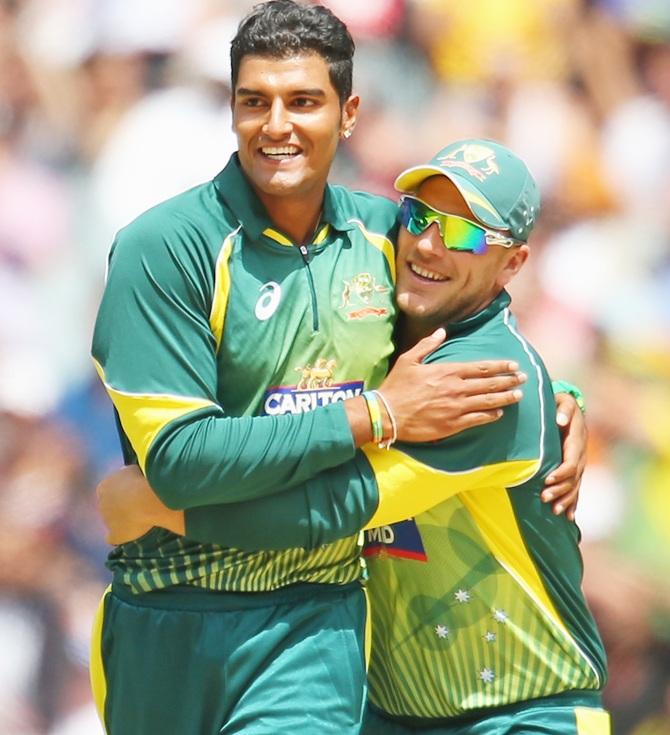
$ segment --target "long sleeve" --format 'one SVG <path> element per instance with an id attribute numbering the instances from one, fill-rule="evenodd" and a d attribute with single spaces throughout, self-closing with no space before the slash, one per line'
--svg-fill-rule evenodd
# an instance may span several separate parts
<path id="1" fill-rule="evenodd" d="M 423 513 L 457 494 L 484 488 L 518 486 L 536 474 L 542 462 L 540 417 L 533 408 L 534 399 L 505 409 L 503 417 L 495 422 L 467 430 L 439 442 L 413 444 L 400 442 L 388 451 L 369 444 L 357 452 L 355 459 L 325 472 L 276 496 L 251 503 L 198 508 L 186 512 L 186 533 L 190 538 L 248 549 L 261 550 L 299 546 L 309 548 L 341 538 L 359 531 L 392 524 Z M 457 359 L 452 347 L 444 346 L 431 360 Z M 526 389 L 529 393 L 539 391 L 541 387 L 532 374 Z M 520 410 L 526 415 L 520 424 Z M 474 354 L 467 357 L 475 360 L 480 355 Z"/>
<path id="2" fill-rule="evenodd" d="M 228 417 L 217 401 L 217 342 L 212 328 L 213 296 L 216 265 L 205 247 L 201 233 L 189 222 L 171 221 L 168 228 L 152 210 L 120 233 L 111 253 L 108 278 L 96 324 L 93 345 L 93 360 L 115 407 L 124 434 L 150 484 L 168 507 L 181 508 L 260 497 L 279 491 L 354 456 L 354 447 L 344 407 L 337 403 L 300 415 L 249 417 Z"/>
<path id="3" fill-rule="evenodd" d="M 193 508 L 185 511 L 186 536 L 192 539 L 250 551 L 263 550 L 278 550 L 299 547 L 311 549 L 353 535 L 365 527 L 379 505 L 379 497 L 373 471 L 363 452 L 359 451 L 354 459 L 339 466 L 322 472 L 318 476 L 276 495 L 252 501 Z"/>

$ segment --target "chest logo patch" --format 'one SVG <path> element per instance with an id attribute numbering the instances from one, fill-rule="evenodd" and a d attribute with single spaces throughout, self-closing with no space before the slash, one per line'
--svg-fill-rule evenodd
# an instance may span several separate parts
<path id="1" fill-rule="evenodd" d="M 256 303 L 255 308 L 255 316 L 260 321 L 268 320 L 274 314 L 278 307 L 281 299 L 281 288 L 279 284 L 271 281 L 262 285 L 259 290 L 261 294 Z"/>
<path id="2" fill-rule="evenodd" d="M 298 367 L 294 370 L 300 373 L 301 376 L 297 386 L 297 390 L 306 390 L 330 387 L 333 383 L 333 373 L 336 366 L 336 361 L 332 359 L 319 358 L 312 367 L 309 363 L 303 367 Z"/>
<path id="3" fill-rule="evenodd" d="M 380 317 L 387 315 L 389 311 L 385 304 L 387 300 L 380 296 L 389 292 L 388 287 L 377 284 L 375 277 L 366 271 L 353 276 L 351 279 L 343 281 L 343 287 L 340 310 L 345 310 L 348 320 L 358 320 L 369 316 Z"/>

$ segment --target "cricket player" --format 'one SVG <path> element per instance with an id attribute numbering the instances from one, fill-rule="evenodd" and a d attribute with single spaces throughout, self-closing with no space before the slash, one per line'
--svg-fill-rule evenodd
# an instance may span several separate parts
<path id="1" fill-rule="evenodd" d="M 525 164 L 506 148 L 490 140 L 461 140 L 446 147 L 429 162 L 402 172 L 395 184 L 401 193 L 397 301 L 403 315 L 400 338 L 407 347 L 442 325 L 449 337 L 426 361 L 476 360 L 495 352 L 519 363 L 528 376 L 521 402 L 505 409 L 501 421 L 473 428 L 437 443 L 398 442 L 388 450 L 368 443 L 354 459 L 280 495 L 255 502 L 198 509 L 185 526 L 190 537 L 259 548 L 281 548 L 288 544 L 314 547 L 366 527 L 365 553 L 370 571 L 368 587 L 372 602 L 372 656 L 369 673 L 369 707 L 363 733 L 401 735 L 415 733 L 466 735 L 540 732 L 601 735 L 609 733 L 609 715 L 602 709 L 601 692 L 606 679 L 606 658 L 596 625 L 581 592 L 582 560 L 578 550 L 579 530 L 572 520 L 553 513 L 540 497 L 546 478 L 562 460 L 551 383 L 541 359 L 517 328 L 505 287 L 523 266 L 529 254 L 528 238 L 540 211 L 539 191 Z M 155 505 L 150 523 L 179 529 L 179 513 Z M 421 501 L 427 509 L 407 518 Z"/>
<path id="2" fill-rule="evenodd" d="M 327 178 L 338 144 L 354 129 L 359 99 L 351 92 L 353 42 L 344 24 L 325 8 L 277 0 L 257 6 L 242 22 L 231 47 L 233 114 L 239 149 L 216 178 L 146 212 L 119 233 L 110 253 L 108 277 L 95 327 L 92 358 L 116 410 L 126 463 L 138 465 L 166 506 L 182 509 L 263 498 L 355 457 L 356 447 L 370 441 L 431 440 L 499 418 L 500 408 L 520 400 L 515 390 L 523 379 L 509 359 L 463 365 L 423 365 L 422 360 L 444 337 L 440 331 L 400 359 L 384 379 L 393 350 L 396 208 L 389 200 L 328 185 Z M 366 609 L 358 532 L 312 549 L 247 550 L 230 544 L 203 543 L 156 527 L 132 542 L 117 545 L 107 561 L 114 580 L 101 605 L 94 634 L 91 664 L 95 700 L 108 733 L 115 735 L 247 733 L 358 733 L 364 706 L 364 664 Z M 370 414 L 372 403 L 361 394 L 379 386 L 392 409 Z"/>

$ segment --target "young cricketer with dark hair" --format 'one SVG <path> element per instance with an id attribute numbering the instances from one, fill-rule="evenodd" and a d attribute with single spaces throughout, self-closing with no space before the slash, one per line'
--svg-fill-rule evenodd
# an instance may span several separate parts
<path id="1" fill-rule="evenodd" d="M 240 150 L 216 179 L 150 210 L 119 233 L 111 253 L 109 275 L 96 326 L 92 354 L 117 412 L 127 462 L 139 465 L 164 503 L 189 513 L 209 504 L 249 501 L 276 493 L 353 457 L 356 448 L 376 437 L 391 439 L 390 415 L 386 410 L 373 422 L 363 390 L 380 385 L 392 350 L 395 207 L 386 200 L 327 185 L 327 175 L 340 138 L 346 138 L 355 123 L 358 99 L 350 94 L 352 42 L 343 24 L 325 9 L 278 0 L 257 7 L 242 23 L 232 47 L 235 124 Z M 314 549 L 294 548 L 260 552 L 196 542 L 157 527 L 133 542 L 117 546 L 108 560 L 115 580 L 101 607 L 92 661 L 96 699 L 109 733 L 279 732 L 357 733 L 363 705 L 365 603 L 360 582 L 363 573 L 356 534 Z M 497 419 L 498 409 L 520 399 L 512 390 L 521 380 L 510 361 L 443 366 L 421 366 L 421 358 L 439 344 L 439 331 L 401 359 L 380 388 L 394 413 L 399 439 L 428 440 Z M 410 396 L 404 387 L 411 382 L 418 386 Z"/>

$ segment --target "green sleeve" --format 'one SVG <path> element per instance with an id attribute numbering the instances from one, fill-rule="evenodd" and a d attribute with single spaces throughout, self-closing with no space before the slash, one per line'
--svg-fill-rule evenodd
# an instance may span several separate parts
<path id="1" fill-rule="evenodd" d="M 546 432 L 555 429 L 555 410 L 548 380 L 539 366 L 531 363 L 523 351 L 523 346 L 513 341 L 505 358 L 517 360 L 528 376 L 520 403 L 506 407 L 501 418 L 491 423 L 470 428 L 438 442 L 412 443 L 397 442 L 388 452 L 367 444 L 364 450 L 375 473 L 382 502 L 368 524 L 370 528 L 392 524 L 400 517 L 408 518 L 428 510 L 455 495 L 482 488 L 519 486 L 537 474 L 544 464 L 543 439 Z M 494 340 L 489 345 L 479 334 L 477 339 L 460 340 L 456 338 L 444 344 L 428 359 L 432 362 L 482 360 L 502 349 Z M 414 496 L 405 492 L 408 485 L 415 489 Z"/>
<path id="2" fill-rule="evenodd" d="M 186 223 L 161 220 L 153 210 L 120 233 L 111 254 L 108 278 L 97 318 L 92 349 L 95 365 L 117 411 L 123 434 L 152 487 L 167 507 L 180 508 L 257 498 L 277 492 L 353 457 L 355 450 L 344 406 L 337 403 L 300 415 L 230 418 L 216 400 L 217 375 L 216 343 L 209 320 L 214 286 L 212 260 L 195 228 Z"/>
<path id="3" fill-rule="evenodd" d="M 521 404 L 508 407 L 499 421 L 469 429 L 439 442 L 411 444 L 400 442 L 388 451 L 369 444 L 356 454 L 356 458 L 272 499 L 237 504 L 235 508 L 215 506 L 190 510 L 186 514 L 186 534 L 199 541 L 256 550 L 292 547 L 310 547 L 352 534 L 360 530 L 393 524 L 428 510 L 454 495 L 474 488 L 499 486 L 512 487 L 522 484 L 539 471 L 542 461 L 541 439 L 543 422 L 554 424 L 549 414 L 544 418 L 540 409 L 540 395 L 543 391 L 540 374 L 530 372 Z M 433 356 L 433 360 L 459 359 L 453 347 L 446 345 Z M 468 359 L 478 359 L 480 354 L 467 355 Z M 550 414 L 554 406 L 545 401 Z M 546 398 L 552 395 L 545 385 Z"/>
<path id="4" fill-rule="evenodd" d="M 538 460 L 535 450 L 514 459 L 510 457 L 511 444 L 515 441 L 516 407 L 506 409 L 507 419 L 463 432 L 440 442 L 425 444 L 400 443 L 389 451 L 370 444 L 356 453 L 355 459 L 325 471 L 310 480 L 274 496 L 247 502 L 191 508 L 185 512 L 186 536 L 194 540 L 249 550 L 263 550 L 299 547 L 311 548 L 343 538 L 362 530 L 395 523 L 430 509 L 453 495 L 473 487 L 497 484 L 518 485 L 538 470 Z M 485 457 L 489 457 L 484 464 L 470 462 L 473 454 Z"/>
<path id="5" fill-rule="evenodd" d="M 364 454 L 359 451 L 354 459 L 338 467 L 326 470 L 313 479 L 273 496 L 245 502 L 214 505 L 188 509 L 185 513 L 186 536 L 201 543 L 214 543 L 248 551 L 265 550 L 277 550 L 300 547 L 313 548 L 353 535 L 366 526 L 379 504 L 377 485 L 371 468 Z"/>
<path id="6" fill-rule="evenodd" d="M 582 413 L 586 414 L 586 405 L 584 395 L 579 387 L 565 380 L 552 380 L 552 389 L 555 395 L 561 393 L 567 393 L 573 397 Z"/>
<path id="7" fill-rule="evenodd" d="M 517 407 L 509 407 L 506 420 L 469 430 L 443 441 L 426 444 L 400 443 L 389 451 L 370 444 L 358 451 L 354 459 L 274 496 L 232 504 L 206 506 L 188 509 L 185 514 L 186 536 L 202 543 L 212 543 L 248 550 L 272 550 L 298 547 L 311 548 L 343 538 L 362 530 L 396 523 L 430 509 L 455 494 L 479 486 L 520 484 L 537 471 L 538 461 L 535 451 L 514 460 L 507 456 L 515 439 L 514 425 L 517 421 Z M 472 455 L 484 457 L 489 456 L 484 464 L 470 462 Z"/>

